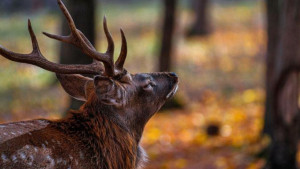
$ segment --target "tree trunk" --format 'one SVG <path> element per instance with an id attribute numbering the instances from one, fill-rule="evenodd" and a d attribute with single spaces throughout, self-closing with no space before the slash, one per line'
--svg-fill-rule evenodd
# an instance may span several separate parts
<path id="1" fill-rule="evenodd" d="M 211 30 L 210 25 L 211 27 L 209 20 L 210 22 L 209 18 L 210 0 L 193 0 L 192 4 L 193 8 L 196 18 L 194 23 L 188 34 L 190 36 L 200 36 L 207 35 L 209 34 Z"/>
<path id="2" fill-rule="evenodd" d="M 170 72 L 172 69 L 172 57 L 174 37 L 174 33 L 176 20 L 176 16 L 177 0 L 164 0 L 164 13 L 163 28 L 161 44 L 161 48 L 159 58 L 159 72 Z M 164 105 L 161 110 L 177 108 L 182 108 L 183 106 L 181 101 L 175 97 L 175 98 L 172 99 L 167 101 Z"/>
<path id="3" fill-rule="evenodd" d="M 94 46 L 95 42 L 95 11 L 96 5 L 95 0 L 73 0 L 71 1 L 66 1 L 66 5 L 70 12 L 78 29 L 82 31 Z M 91 58 L 83 54 L 78 48 L 71 45 L 70 44 L 62 43 L 60 51 L 60 63 L 65 64 L 87 64 L 92 62 Z M 62 30 L 62 34 L 67 36 L 70 32 L 67 22 L 64 16 L 62 16 L 63 23 Z M 74 109 L 78 109 L 83 103 L 72 98 L 70 103 L 70 107 L 68 108 Z"/>
<path id="4" fill-rule="evenodd" d="M 274 103 L 277 104 L 277 110 L 273 116 L 274 120 L 273 121 L 273 129 L 271 149 L 269 163 L 270 169 L 287 169 L 285 168 L 293 169 L 297 169 L 297 163 L 296 159 L 298 138 L 298 104 L 298 74 L 294 72 L 287 77 L 285 84 L 282 89 L 280 93 L 276 98 L 278 101 Z"/>
<path id="5" fill-rule="evenodd" d="M 268 77 L 270 81 L 268 93 L 269 97 L 267 96 L 267 102 L 270 108 L 266 107 L 267 112 L 266 117 L 270 119 L 269 125 L 267 122 L 264 124 L 272 127 L 269 131 L 265 125 L 265 130 L 271 132 L 272 143 L 267 168 L 274 169 L 296 169 L 297 167 L 296 159 L 297 149 L 299 124 L 298 91 L 299 81 L 298 76 L 298 72 L 300 69 L 300 53 L 299 49 L 300 39 L 300 0 L 280 0 L 276 1 L 272 0 L 267 0 L 267 8 L 275 7 L 280 10 L 268 9 L 268 18 L 274 14 L 270 11 L 277 12 L 275 15 L 279 16 L 277 21 L 273 18 L 275 22 L 279 23 L 279 27 L 271 27 L 269 22 L 269 31 L 268 35 L 273 37 L 269 37 L 269 42 L 272 43 L 268 46 L 270 49 L 274 42 L 270 42 L 271 38 L 277 39 L 277 43 L 275 46 L 277 52 L 268 49 L 268 57 L 272 57 L 273 61 L 267 62 L 267 66 L 274 66 L 267 68 L 267 74 L 270 73 L 272 78 Z M 291 71 L 295 64 L 298 66 L 297 72 Z M 271 23 L 271 17 L 267 20 Z"/>
<path id="6" fill-rule="evenodd" d="M 177 0 L 164 0 L 164 19 L 161 45 L 161 49 L 159 59 L 159 71 L 161 72 L 170 71 L 171 69 L 172 62 L 171 58 L 173 47 L 173 38 L 175 25 L 176 19 L 176 12 Z"/>
<path id="7" fill-rule="evenodd" d="M 271 87 L 274 82 L 274 72 L 276 56 L 278 46 L 279 42 L 280 17 L 279 0 L 266 0 L 267 14 L 267 46 L 266 67 L 266 75 L 265 79 L 266 95 L 265 114 L 265 118 L 264 133 L 270 136 L 272 135 L 271 112 L 272 105 L 271 100 Z"/>

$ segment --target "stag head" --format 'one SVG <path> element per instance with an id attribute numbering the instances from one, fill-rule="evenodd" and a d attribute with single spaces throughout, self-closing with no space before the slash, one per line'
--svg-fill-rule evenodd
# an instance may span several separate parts
<path id="1" fill-rule="evenodd" d="M 99 53 L 80 30 L 77 29 L 71 16 L 61 0 L 57 0 L 60 7 L 68 22 L 70 30 L 70 35 L 66 36 L 55 35 L 43 32 L 50 38 L 71 44 L 81 49 L 84 54 L 94 59 L 93 63 L 88 65 L 64 65 L 51 62 L 46 59 L 40 51 L 39 46 L 31 25 L 30 20 L 28 20 L 28 27 L 32 42 L 33 50 L 30 54 L 21 54 L 10 51 L 0 45 L 0 54 L 8 59 L 19 62 L 32 64 L 56 73 L 58 79 L 65 90 L 68 94 L 77 99 L 86 102 L 80 109 L 86 109 L 92 106 L 97 109 L 101 109 L 101 112 L 105 111 L 113 114 L 117 122 L 121 124 L 131 131 L 134 135 L 136 140 L 139 142 L 146 122 L 151 118 L 154 113 L 158 111 L 165 101 L 174 95 L 178 87 L 178 76 L 174 73 L 147 73 L 131 74 L 123 67 L 127 56 L 127 42 L 123 30 L 121 29 L 122 46 L 120 54 L 116 62 L 114 62 L 114 42 L 108 30 L 106 18 L 104 17 L 103 25 L 108 44 L 107 52 L 103 53 Z M 87 74 L 94 75 L 94 78 L 85 77 L 79 74 Z"/>

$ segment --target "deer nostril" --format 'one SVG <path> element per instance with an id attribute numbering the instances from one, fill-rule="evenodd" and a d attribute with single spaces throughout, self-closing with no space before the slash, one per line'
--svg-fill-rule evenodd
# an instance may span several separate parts
<path id="1" fill-rule="evenodd" d="M 178 77 L 176 73 L 172 72 L 168 74 L 173 77 Z"/>

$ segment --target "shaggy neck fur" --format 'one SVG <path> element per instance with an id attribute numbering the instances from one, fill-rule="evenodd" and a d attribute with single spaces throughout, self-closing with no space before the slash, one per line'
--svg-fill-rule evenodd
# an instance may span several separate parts
<path id="1" fill-rule="evenodd" d="M 100 105 L 96 96 L 94 96 L 78 111 L 71 111 L 67 120 L 61 121 L 57 127 L 67 134 L 79 138 L 76 140 L 81 140 L 81 144 L 86 148 L 85 154 L 89 154 L 91 159 L 91 163 L 98 168 L 105 169 L 114 169 L 118 168 L 123 169 L 132 169 L 139 168 L 142 154 L 142 149 L 138 145 L 136 141 L 133 136 L 126 127 L 116 113 L 110 111 L 108 107 L 104 105 Z"/>

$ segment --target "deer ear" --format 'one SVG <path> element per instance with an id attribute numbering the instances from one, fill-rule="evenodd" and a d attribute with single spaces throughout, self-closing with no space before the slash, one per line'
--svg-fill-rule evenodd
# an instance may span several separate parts
<path id="1" fill-rule="evenodd" d="M 107 77 L 101 76 L 96 76 L 94 80 L 94 84 L 95 82 L 97 96 L 101 102 L 102 103 L 108 105 L 113 105 L 118 107 L 121 106 L 120 100 L 121 96 L 120 92 L 117 86 L 113 80 Z"/>
<path id="2" fill-rule="evenodd" d="M 87 100 L 90 94 L 94 89 L 94 86 L 93 79 L 76 74 L 71 75 L 63 74 L 56 74 L 56 75 L 62 86 L 67 93 L 74 98 L 78 100 L 84 101 L 88 101 Z"/>

